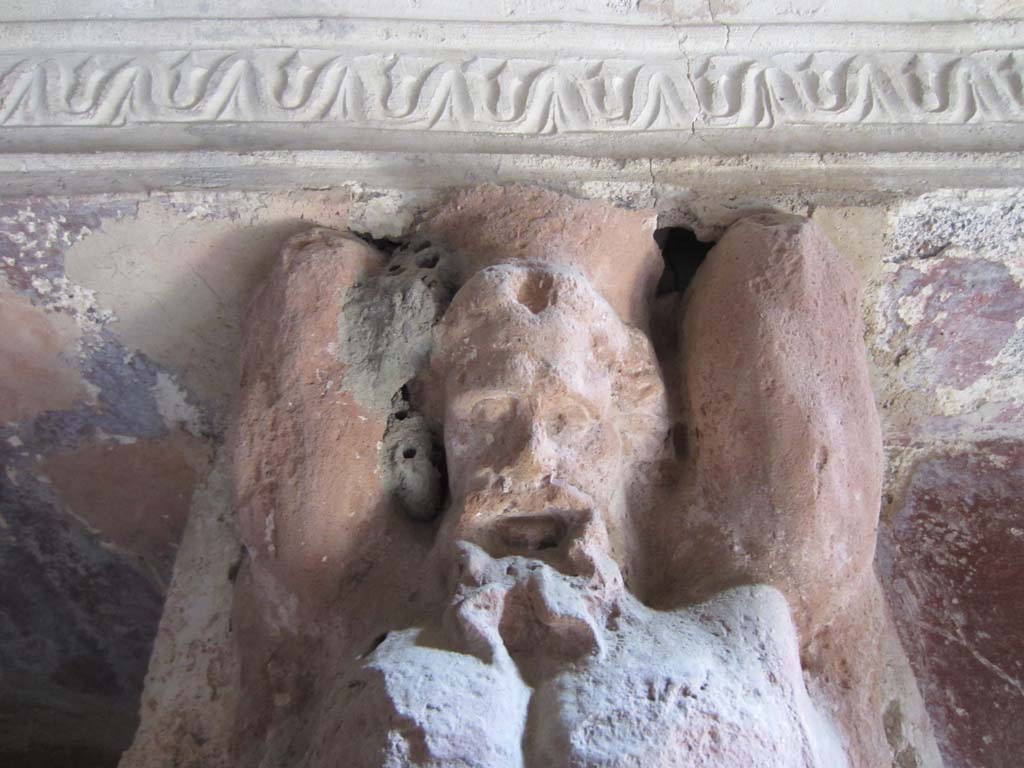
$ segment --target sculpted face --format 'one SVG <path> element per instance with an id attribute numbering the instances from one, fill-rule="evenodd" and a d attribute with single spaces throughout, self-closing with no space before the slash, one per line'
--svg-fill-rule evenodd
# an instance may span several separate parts
<path id="1" fill-rule="evenodd" d="M 646 339 L 622 324 L 614 312 L 580 275 L 547 267 L 506 265 L 483 270 L 458 293 L 441 326 L 436 363 L 445 383 L 445 442 L 454 512 L 447 528 L 450 539 L 474 542 L 496 557 L 512 554 L 530 555 L 570 570 L 581 569 L 594 549 L 617 556 L 623 534 L 621 489 L 638 447 L 625 428 L 629 412 L 640 407 L 634 385 L 642 378 L 643 399 L 661 404 L 664 395 Z"/>
<path id="2" fill-rule="evenodd" d="M 694 765 L 821 768 L 889 764 L 888 711 L 917 712 L 911 699 L 889 700 L 890 690 L 864 663 L 893 643 L 870 566 L 880 490 L 881 441 L 864 354 L 855 274 L 812 224 L 792 217 L 756 216 L 735 225 L 710 254 L 683 296 L 658 306 L 652 316 L 664 342 L 674 410 L 669 414 L 664 383 L 648 337 L 626 324 L 581 272 L 525 261 L 477 269 L 447 304 L 449 285 L 437 259 L 411 248 L 390 263 L 346 239 L 352 259 L 312 244 L 304 258 L 289 257 L 260 307 L 248 365 L 234 446 L 236 502 L 249 552 L 239 583 L 265 643 L 244 660 L 251 689 L 265 693 L 245 723 L 288 722 L 297 713 L 311 724 L 309 765 L 454 765 L 495 768 L 547 765 L 581 766 Z M 389 357 L 409 362 L 382 391 L 391 404 L 330 403 L 317 383 L 328 362 L 338 306 L 322 290 L 343 280 L 332 270 L 371 259 L 385 281 L 406 280 L 359 297 L 359 312 L 344 314 L 346 343 L 358 352 L 343 362 L 376 374 Z M 297 645 L 278 676 L 279 639 L 304 627 L 282 595 L 307 602 L 318 645 Z M 335 552 L 310 560 L 309 545 L 351 543 L 330 579 Z M 403 519 L 434 520 L 447 482 L 451 502 L 437 528 Z M 423 577 L 427 562 L 447 570 L 448 584 Z M 444 468 L 439 460 L 435 423 L 443 424 Z M 308 585 L 321 583 L 326 597 L 314 603 Z M 374 271 L 352 267 L 349 282 Z M 276 329 L 267 344 L 261 327 Z"/>

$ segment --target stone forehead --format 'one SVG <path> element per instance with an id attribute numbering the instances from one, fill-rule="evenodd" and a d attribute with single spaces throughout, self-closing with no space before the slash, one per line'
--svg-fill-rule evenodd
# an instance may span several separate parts
<path id="1" fill-rule="evenodd" d="M 627 326 L 585 276 L 573 269 L 542 264 L 527 263 L 497 265 L 480 270 L 456 294 L 441 324 L 439 346 L 444 353 L 467 342 L 475 330 L 487 327 L 494 342 L 514 342 L 525 337 L 544 337 L 555 349 L 578 345 L 573 333 L 581 334 L 578 341 L 597 346 L 614 354 L 630 343 Z"/>

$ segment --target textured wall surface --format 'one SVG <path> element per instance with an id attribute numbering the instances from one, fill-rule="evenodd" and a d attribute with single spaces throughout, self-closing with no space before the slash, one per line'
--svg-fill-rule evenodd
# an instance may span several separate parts
<path id="1" fill-rule="evenodd" d="M 0 313 L 5 338 L 0 344 L 0 454 L 5 472 L 0 481 L 0 635 L 3 661 L 0 676 L 0 754 L 5 764 L 54 765 L 111 764 L 130 741 L 137 722 L 138 698 L 176 554 L 197 486 L 205 481 L 222 434 L 224 409 L 233 387 L 239 317 L 251 287 L 287 235 L 306 226 L 301 217 L 316 215 L 329 222 L 344 207 L 335 200 L 221 200 L 213 211 L 204 200 L 141 199 L 29 199 L 0 201 Z"/>
<path id="2" fill-rule="evenodd" d="M 216 645 L 231 632 L 222 605 L 238 550 L 228 519 L 222 474 L 209 475 L 223 437 L 225 410 L 233 392 L 242 310 L 286 238 L 314 223 L 396 235 L 412 227 L 418 210 L 446 195 L 352 188 L 330 193 L 194 193 L 0 200 L 0 308 L 5 334 L 0 343 L 0 447 L 5 471 L 0 480 L 0 755 L 11 765 L 111 765 L 131 741 L 146 666 L 189 511 L 194 508 L 189 565 L 179 568 L 163 635 L 154 658 L 147 712 L 197 694 L 180 689 L 183 669 L 203 667 L 219 705 L 233 673 L 221 665 Z M 698 190 L 660 187 L 630 191 L 619 200 L 626 205 L 658 204 L 662 224 L 685 224 L 712 240 L 740 213 L 772 207 L 813 216 L 867 282 L 864 311 L 888 462 L 877 567 L 949 766 L 1000 766 L 1024 750 L 1014 719 L 1024 706 L 1019 655 L 1024 629 L 1016 619 L 1024 516 L 1020 505 L 1024 346 L 1023 198 L 1016 191 L 947 191 L 875 201 L 770 196 L 754 191 L 728 197 Z M 181 706 L 175 724 L 201 744 L 219 727 L 215 717 L 192 721 Z M 140 746 L 158 744 L 167 728 L 152 728 Z M 197 564 L 206 562 L 211 578 L 195 584 Z M 892 713 L 892 740 L 900 739 L 901 718 Z"/>
<path id="3" fill-rule="evenodd" d="M 887 240 L 874 307 L 877 334 L 874 339 L 880 402 L 887 425 L 890 474 L 880 532 L 878 565 L 909 656 L 913 660 L 949 766 L 994 766 L 1015 764 L 1024 747 L 1020 730 L 1012 726 L 1024 706 L 1024 660 L 1020 659 L 1024 630 L 1013 604 L 1021 599 L 1020 564 L 1024 548 L 1022 472 L 1024 385 L 1024 254 L 1020 231 L 1024 210 L 1021 199 L 949 194 L 928 197 L 902 205 Z"/>

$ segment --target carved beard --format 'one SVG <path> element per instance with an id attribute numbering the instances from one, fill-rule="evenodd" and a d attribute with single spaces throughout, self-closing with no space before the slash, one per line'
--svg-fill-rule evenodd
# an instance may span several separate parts
<path id="1" fill-rule="evenodd" d="M 566 665 L 603 654 L 605 630 L 618 615 L 620 600 L 625 593 L 621 574 L 616 563 L 602 551 L 593 552 L 582 546 L 590 567 L 587 575 L 569 575 L 538 559 L 519 556 L 495 558 L 476 545 L 460 541 L 456 585 L 444 620 L 448 630 L 455 633 L 463 648 L 488 662 L 507 656 L 513 660 L 525 680 L 530 681 L 556 673 Z"/>

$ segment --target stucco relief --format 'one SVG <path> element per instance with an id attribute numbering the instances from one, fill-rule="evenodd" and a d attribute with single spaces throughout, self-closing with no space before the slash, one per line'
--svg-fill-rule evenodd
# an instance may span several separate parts
<path id="1" fill-rule="evenodd" d="M 240 760 L 298 765 L 549 766 L 875 766 L 900 758 L 932 765 L 935 749 L 916 691 L 887 691 L 878 654 L 891 654 L 892 628 L 871 568 L 881 482 L 881 438 L 867 376 L 855 275 L 815 226 L 798 217 L 764 214 L 735 223 L 709 255 L 685 293 L 654 297 L 650 253 L 634 253 L 632 269 L 609 276 L 604 254 L 554 236 L 551 248 L 471 250 L 438 219 L 435 234 L 445 240 L 379 248 L 347 233 L 319 230 L 293 239 L 253 308 L 244 355 L 243 385 L 232 437 L 236 507 L 248 553 L 238 577 L 234 610 L 242 665 L 235 749 Z M 483 231 L 536 227 L 537 217 L 481 226 Z M 894 711 L 902 725 L 892 737 L 882 721 Z"/>
<path id="2" fill-rule="evenodd" d="M 457 186 L 467 182 L 629 185 L 636 192 L 659 186 L 699 187 L 712 178 L 730 187 L 746 183 L 733 165 L 754 159 L 788 189 L 796 172 L 815 189 L 892 191 L 1020 183 L 1022 101 L 1021 22 L 1011 9 L 902 8 L 879 2 L 872 24 L 854 12 L 849 18 L 818 3 L 806 11 L 726 2 L 720 10 L 699 1 L 686 11 L 675 2 L 623 3 L 472 5 L 396 1 L 383 7 L 332 6 L 319 18 L 308 9 L 248 0 L 199 6 L 181 17 L 144 3 L 98 0 L 66 17 L 12 12 L 0 32 L 0 172 L 7 189 L 29 194 L 229 186 L 248 190 L 338 187 L 354 183 L 404 189 Z M 435 152 L 461 156 L 455 164 L 434 164 L 425 159 Z"/>
<path id="3" fill-rule="evenodd" d="M 1022 73 L 1019 52 L 1014 49 L 953 54 L 938 50 L 867 52 L 835 50 L 810 53 L 725 52 L 664 60 L 617 58 L 565 59 L 478 55 L 427 56 L 399 51 L 387 54 L 311 48 L 243 48 L 108 52 L 98 50 L 0 58 L 0 126 L 114 126 L 130 124 L 232 122 L 254 123 L 317 122 L 395 130 L 456 130 L 462 132 L 538 135 L 566 132 L 690 131 L 696 128 L 766 128 L 790 125 L 964 125 L 970 122 L 1019 123 L 1024 119 L 1019 83 Z"/>

